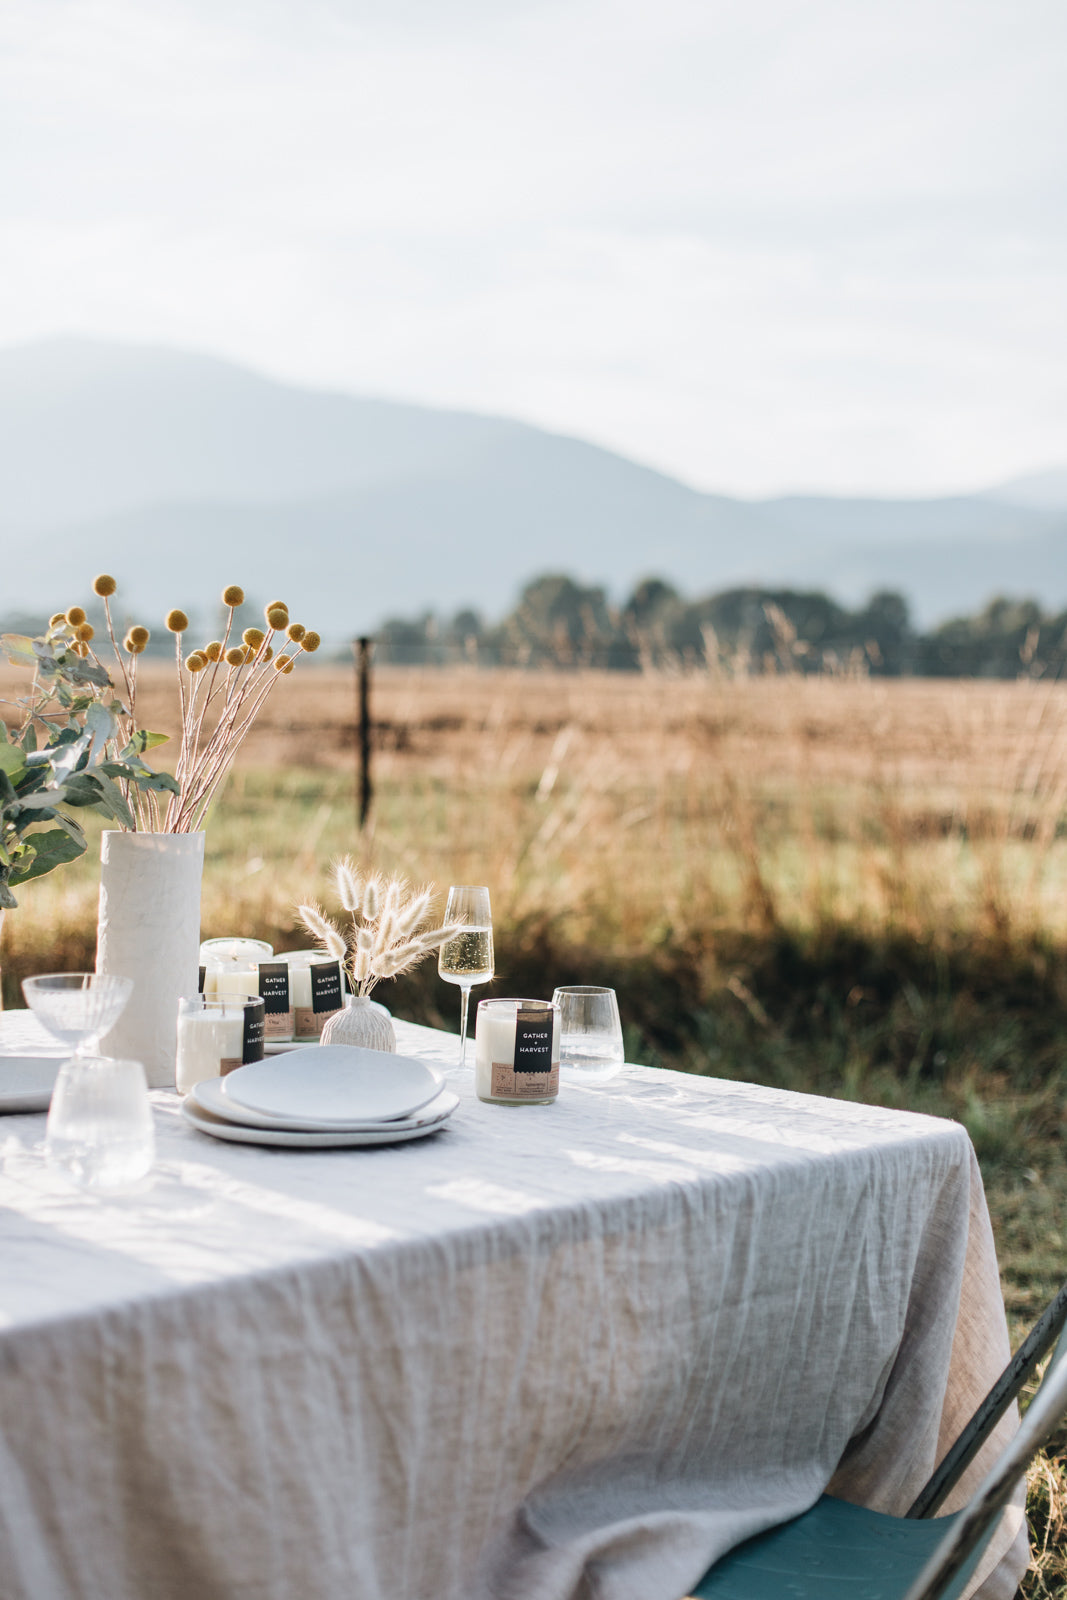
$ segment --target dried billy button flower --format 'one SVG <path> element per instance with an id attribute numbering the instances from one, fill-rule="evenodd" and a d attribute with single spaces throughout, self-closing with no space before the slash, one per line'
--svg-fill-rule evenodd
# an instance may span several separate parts
<path id="1" fill-rule="evenodd" d="M 165 621 L 166 629 L 175 634 L 182 634 L 189 626 L 189 620 L 186 614 L 176 607 L 168 612 Z"/>
<path id="2" fill-rule="evenodd" d="M 307 631 L 304 625 L 299 623 L 292 623 L 287 628 L 287 637 L 291 642 L 298 643 L 302 641 Z"/>
<path id="3" fill-rule="evenodd" d="M 66 613 L 66 621 L 70 626 L 75 627 L 86 621 L 86 614 L 83 608 L 75 606 L 69 609 Z"/>
<path id="4" fill-rule="evenodd" d="M 94 636 L 95 631 L 91 624 L 84 622 L 75 627 L 75 637 L 78 642 L 83 643 L 88 643 Z"/>
<path id="5" fill-rule="evenodd" d="M 263 653 L 263 660 L 266 662 L 272 661 L 274 655 L 274 651 L 272 647 L 268 646 Z"/>
<path id="6" fill-rule="evenodd" d="M 245 630 L 242 636 L 243 642 L 255 652 L 263 642 L 265 637 L 264 632 L 258 628 L 250 627 Z"/>
<path id="7" fill-rule="evenodd" d="M 275 658 L 274 665 L 275 670 L 286 675 L 293 670 L 294 662 L 294 658 L 282 655 Z"/>
<path id="8" fill-rule="evenodd" d="M 200 672 L 207 664 L 207 658 L 201 651 L 195 650 L 185 659 L 185 663 L 186 670 L 192 674 Z"/>
<path id="9" fill-rule="evenodd" d="M 142 649 L 147 645 L 150 637 L 150 631 L 145 627 L 141 625 L 135 625 L 128 630 L 128 637 L 137 645 Z"/>
<path id="10" fill-rule="evenodd" d="M 245 657 L 245 649 L 241 646 L 234 646 L 227 650 L 225 657 L 226 663 L 233 667 L 239 667 L 244 663 Z"/>
<path id="11" fill-rule="evenodd" d="M 129 654 L 134 655 L 142 653 L 145 647 L 145 643 L 140 641 L 134 637 L 135 630 L 131 630 L 124 640 L 124 648 Z"/>
<path id="12" fill-rule="evenodd" d="M 301 642 L 301 647 L 305 652 L 312 653 L 319 648 L 321 641 L 320 637 L 315 631 L 307 631 L 304 636 Z"/>
<path id="13" fill-rule="evenodd" d="M 222 592 L 222 600 L 225 605 L 231 608 L 235 608 L 243 604 L 245 598 L 243 589 L 237 585 L 230 585 Z"/>
<path id="14" fill-rule="evenodd" d="M 66 624 L 66 613 L 54 613 L 49 620 L 49 629 L 54 629 Z"/>
<path id="15" fill-rule="evenodd" d="M 267 622 L 272 630 L 284 630 L 288 625 L 289 619 L 288 610 L 282 603 L 274 603 L 266 609 L 265 614 Z"/>
<path id="16" fill-rule="evenodd" d="M 93 589 L 95 594 L 101 597 L 109 597 L 115 593 L 117 588 L 116 580 L 108 574 L 100 574 L 93 581 Z"/>
<path id="17" fill-rule="evenodd" d="M 208 661 L 214 663 L 219 661 L 222 656 L 222 645 L 220 641 L 211 641 L 203 647 L 203 653 Z"/>

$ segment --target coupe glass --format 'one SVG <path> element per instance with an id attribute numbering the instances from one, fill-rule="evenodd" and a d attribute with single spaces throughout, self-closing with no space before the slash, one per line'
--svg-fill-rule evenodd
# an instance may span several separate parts
<path id="1" fill-rule="evenodd" d="M 572 1081 L 603 1082 L 616 1076 L 624 1064 L 623 1038 L 615 991 L 610 988 L 577 985 L 556 987 L 552 999 L 560 1008 L 560 1060 L 561 1074 L 571 1077 Z"/>
<path id="2" fill-rule="evenodd" d="M 23 992 L 30 1007 L 52 1036 L 73 1047 L 74 1055 L 59 1068 L 46 1125 L 45 1150 L 47 1160 L 86 1188 L 109 1188 L 134 1182 L 150 1170 L 155 1154 L 154 1128 L 143 1066 L 135 1061 L 103 1058 L 95 1053 L 100 1039 L 119 1018 L 133 988 L 132 979 L 109 974 L 48 974 L 23 980 Z"/>
<path id="3" fill-rule="evenodd" d="M 484 886 L 457 885 L 450 887 L 444 917 L 444 924 L 460 924 L 460 931 L 440 947 L 438 964 L 439 976 L 461 988 L 460 1038 L 457 1067 L 465 1066 L 465 1056 L 469 995 L 472 986 L 489 982 L 494 974 L 494 955 L 489 890 Z"/>

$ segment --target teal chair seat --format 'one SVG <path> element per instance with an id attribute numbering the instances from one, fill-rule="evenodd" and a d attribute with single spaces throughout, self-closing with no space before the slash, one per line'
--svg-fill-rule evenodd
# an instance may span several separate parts
<path id="1" fill-rule="evenodd" d="M 736 1546 L 709 1571 L 691 1593 L 695 1600 L 901 1600 L 956 1518 L 913 1520 L 886 1515 L 825 1495 L 806 1514 Z M 960 1580 L 960 1589 L 977 1559 L 977 1553 Z"/>

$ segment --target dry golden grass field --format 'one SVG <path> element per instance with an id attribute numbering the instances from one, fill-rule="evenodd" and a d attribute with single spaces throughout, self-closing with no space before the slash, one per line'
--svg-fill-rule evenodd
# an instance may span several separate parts
<path id="1" fill-rule="evenodd" d="M 293 923 L 297 898 L 328 900 L 328 865 L 341 853 L 421 881 L 489 883 L 492 889 L 500 992 L 548 994 L 559 981 L 609 981 L 619 990 L 630 1058 L 932 1111 L 965 1121 L 983 1164 L 1015 1340 L 1065 1276 L 1067 1217 L 1063 1132 L 1067 1095 L 1067 686 L 1040 682 L 940 682 L 789 675 L 752 678 L 380 668 L 373 683 L 375 804 L 362 834 L 356 824 L 356 693 L 352 669 L 301 664 L 269 699 L 208 824 L 202 932 L 262 934 L 282 949 L 307 943 Z M 51 967 L 92 965 L 97 871 L 93 844 L 86 859 L 19 891 L 19 909 L 6 915 L 1 950 L 7 1004 L 17 1003 L 19 976 Z M 1034 1472 L 1029 1505 L 1038 1555 L 1024 1591 L 1032 1597 L 1065 1593 L 1063 1438 Z M 382 995 L 400 1014 L 455 1027 L 455 997 L 429 965 Z M 177 728 L 172 673 L 154 667 L 143 675 L 137 720 L 162 732 Z"/>

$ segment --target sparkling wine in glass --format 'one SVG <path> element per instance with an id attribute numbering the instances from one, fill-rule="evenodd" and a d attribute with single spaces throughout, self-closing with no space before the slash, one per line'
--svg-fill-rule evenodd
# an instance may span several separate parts
<path id="1" fill-rule="evenodd" d="M 459 931 L 439 948 L 438 973 L 445 981 L 458 985 L 461 992 L 460 1036 L 458 1066 L 464 1067 L 470 989 L 475 985 L 490 982 L 494 972 L 493 935 L 488 887 L 458 885 L 450 887 L 444 918 L 446 924 L 460 924 Z"/>

